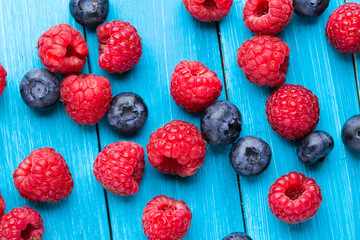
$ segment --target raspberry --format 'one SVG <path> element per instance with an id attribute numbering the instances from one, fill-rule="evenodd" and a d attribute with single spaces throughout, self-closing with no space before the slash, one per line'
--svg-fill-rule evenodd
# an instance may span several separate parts
<path id="1" fill-rule="evenodd" d="M 52 27 L 48 30 L 39 38 L 38 43 L 38 52 L 40 59 L 42 63 L 49 71 L 58 73 L 65 74 L 72 72 L 76 72 L 82 69 L 86 62 L 85 58 L 89 55 L 88 46 L 80 32 L 73 28 L 68 24 L 63 23 Z"/>
<path id="2" fill-rule="evenodd" d="M 100 152 L 96 158 L 93 166 L 94 168 L 93 172 L 98 182 L 101 183 L 104 188 L 115 194 L 122 195 L 132 195 L 137 193 L 139 189 L 139 185 L 142 179 L 144 172 L 145 163 L 144 158 L 144 151 L 143 147 L 133 142 L 120 141 L 108 145 Z"/>
<path id="3" fill-rule="evenodd" d="M 38 212 L 28 207 L 23 207 L 19 208 L 15 208 L 1 218 L 0 219 L 0 239 L 5 240 L 38 240 L 42 239 L 44 232 L 43 220 Z"/>
<path id="4" fill-rule="evenodd" d="M 97 28 L 97 35 L 99 43 L 100 43 L 99 48 L 100 53 L 98 61 L 101 68 L 105 69 L 111 73 L 121 73 L 129 70 L 133 68 L 139 61 L 142 54 L 142 45 L 141 38 L 138 33 L 135 27 L 130 24 L 130 23 L 118 20 L 112 22 L 108 22 L 102 25 Z"/>
<path id="5" fill-rule="evenodd" d="M 2 94 L 3 93 L 5 88 L 7 84 L 6 79 L 7 73 L 4 67 L 0 64 L 0 98 Z"/>
<path id="6" fill-rule="evenodd" d="M 244 7 L 243 14 L 243 19 L 247 28 L 257 35 L 274 35 L 283 30 L 284 28 L 289 22 L 292 16 L 294 9 L 292 0 L 247 0 Z"/>
<path id="7" fill-rule="evenodd" d="M 185 202 L 181 200 L 175 200 L 174 198 L 168 197 L 164 195 L 160 195 L 155 197 L 147 203 L 142 215 L 143 216 L 142 220 L 143 230 L 147 236 L 149 240 L 179 240 L 184 238 L 191 225 L 192 214 L 189 208 Z"/>
<path id="8" fill-rule="evenodd" d="M 178 175 L 184 177 L 193 175 L 197 170 L 203 164 L 206 152 L 206 143 L 196 126 L 180 120 L 174 120 L 170 123 L 168 123 L 151 134 L 148 144 L 146 148 L 148 155 L 148 159 L 151 165 L 158 170 L 166 174 Z"/>
<path id="9" fill-rule="evenodd" d="M 218 21 L 222 18 L 226 17 L 230 11 L 233 3 L 233 0 L 183 0 L 183 4 L 184 4 L 187 11 L 194 17 L 201 21 L 207 22 L 214 21 Z"/>
<path id="10" fill-rule="evenodd" d="M 256 36 L 251 39 L 245 41 L 237 51 L 237 63 L 244 73 L 249 81 L 258 85 L 267 85 L 272 87 L 281 85 L 285 83 L 289 64 L 289 57 L 290 49 L 287 44 L 277 37 L 265 36 Z"/>
<path id="11" fill-rule="evenodd" d="M 31 152 L 30 155 L 23 160 L 14 171 L 13 175 L 15 187 L 18 189 L 21 196 L 33 201 L 52 202 L 57 202 L 67 197 L 72 191 L 74 184 L 70 171 L 63 157 L 52 148 L 47 147 L 37 149 Z"/>
<path id="12" fill-rule="evenodd" d="M 0 195 L 0 218 L 3 216 L 6 205 L 4 200 L 1 194 Z"/>
<path id="13" fill-rule="evenodd" d="M 326 35 L 330 43 L 340 52 L 344 54 L 348 54 L 355 53 L 355 54 L 360 53 L 360 4 L 354 2 L 352 3 L 346 3 L 338 7 L 330 16 L 325 28 Z"/>
<path id="14" fill-rule="evenodd" d="M 86 124 L 91 125 L 95 124 L 103 117 L 110 106 L 110 103 L 112 99 L 112 92 L 109 80 L 104 77 L 92 74 L 75 73 L 66 76 L 61 83 L 61 97 L 66 107 L 67 114 L 78 124 Z"/>
<path id="15" fill-rule="evenodd" d="M 292 224 L 305 221 L 313 217 L 320 207 L 322 200 L 321 190 L 314 179 L 305 177 L 305 175 L 297 172 L 290 172 L 290 173 L 279 178 L 270 187 L 268 198 L 268 202 L 272 213 L 279 219 L 284 222 Z"/>
<path id="16" fill-rule="evenodd" d="M 181 106 L 188 111 L 192 112 L 196 112 L 204 110 L 208 106 L 215 102 L 220 95 L 223 87 L 221 80 L 217 76 L 215 72 L 208 69 L 203 63 L 196 61 L 181 61 L 175 68 L 174 72 L 171 77 L 171 84 L 170 89 L 172 97 L 176 104 Z"/>
<path id="17" fill-rule="evenodd" d="M 266 101 L 266 113 L 268 121 L 275 132 L 289 140 L 293 140 L 300 139 L 312 132 L 318 124 L 320 112 L 318 98 L 308 89 L 299 85 L 295 85 L 287 84 L 275 90 Z"/>

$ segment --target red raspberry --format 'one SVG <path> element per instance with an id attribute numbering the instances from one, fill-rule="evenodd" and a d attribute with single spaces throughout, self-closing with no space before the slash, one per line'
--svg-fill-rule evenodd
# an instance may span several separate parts
<path id="1" fill-rule="evenodd" d="M 217 76 L 215 72 L 208 69 L 203 63 L 196 61 L 181 61 L 175 68 L 174 72 L 171 77 L 171 84 L 170 89 L 172 97 L 176 104 L 181 106 L 188 111 L 192 112 L 196 112 L 204 110 L 208 106 L 215 102 L 220 95 L 223 87 L 221 80 Z"/>
<path id="2" fill-rule="evenodd" d="M 265 36 L 257 36 L 244 42 L 237 52 L 237 62 L 240 68 L 242 68 L 244 73 L 249 81 L 258 85 L 267 85 L 272 87 L 281 85 L 285 83 L 289 64 L 289 55 L 290 49 L 287 44 L 277 37 Z"/>
<path id="3" fill-rule="evenodd" d="M 39 38 L 38 43 L 38 52 L 40 59 L 42 63 L 49 71 L 58 73 L 65 74 L 72 72 L 76 72 L 82 69 L 86 62 L 85 58 L 89 55 L 88 46 L 80 32 L 73 28 L 68 24 L 61 24 L 52 27 L 48 30 Z"/>
<path id="4" fill-rule="evenodd" d="M 4 91 L 5 88 L 7 84 L 6 79 L 7 73 L 4 67 L 0 64 L 0 97 Z"/>
<path id="5" fill-rule="evenodd" d="M 226 17 L 230 11 L 233 3 L 233 0 L 183 0 L 183 4 L 184 4 L 187 11 L 194 17 L 201 21 L 207 22 L 214 21 L 218 21 L 222 18 Z"/>
<path id="6" fill-rule="evenodd" d="M 139 61 L 142 54 L 142 45 L 141 38 L 138 33 L 135 27 L 130 24 L 130 23 L 118 20 L 112 22 L 108 22 L 102 25 L 97 28 L 97 35 L 99 43 L 100 43 L 99 48 L 100 53 L 98 61 L 101 68 L 105 69 L 111 73 L 121 73 L 129 70 L 133 68 Z"/>
<path id="7" fill-rule="evenodd" d="M 287 84 L 275 90 L 266 101 L 266 113 L 268 121 L 275 132 L 289 140 L 293 140 L 300 139 L 312 132 L 318 124 L 320 112 L 318 98 L 308 89 L 299 85 L 295 85 Z"/>
<path id="8" fill-rule="evenodd" d="M 112 99 L 112 92 L 109 80 L 104 77 L 92 74 L 75 73 L 66 76 L 61 83 L 61 98 L 65 105 L 67 114 L 78 124 L 86 124 L 91 125 L 95 124 L 103 117 L 110 106 L 110 103 Z"/>
<path id="9" fill-rule="evenodd" d="M 274 35 L 283 30 L 284 28 L 289 22 L 292 16 L 294 9 L 292 0 L 247 0 L 244 7 L 243 14 L 243 19 L 247 28 L 248 28 L 254 33 L 258 35 Z"/>
<path id="10" fill-rule="evenodd" d="M 4 200 L 1 194 L 0 195 L 0 218 L 3 216 L 6 205 Z"/>
<path id="11" fill-rule="evenodd" d="M 348 54 L 355 53 L 355 54 L 360 53 L 360 4 L 354 2 L 352 3 L 346 3 L 338 7 L 330 16 L 328 21 L 326 25 L 326 35 L 328 38 L 330 43 L 340 52 L 344 54 Z"/>
<path id="12" fill-rule="evenodd" d="M 175 200 L 174 198 L 168 197 L 164 195 L 160 195 L 155 197 L 147 203 L 142 215 L 143 216 L 142 223 L 144 232 L 147 236 L 149 240 L 179 240 L 184 238 L 191 225 L 192 214 L 189 208 L 185 202 L 181 200 Z"/>
<path id="13" fill-rule="evenodd" d="M 292 223 L 292 224 L 305 221 L 313 217 L 320 207 L 322 200 L 321 190 L 314 179 L 305 177 L 305 175 L 297 172 L 290 172 L 290 173 L 279 178 L 270 187 L 268 198 L 268 202 L 272 213 L 279 219 L 287 223 Z"/>
<path id="14" fill-rule="evenodd" d="M 31 152 L 30 155 L 23 160 L 14 171 L 13 175 L 15 187 L 19 190 L 21 196 L 33 201 L 52 202 L 57 202 L 67 197 L 72 191 L 74 184 L 69 168 L 63 157 L 52 148 L 47 147 L 37 149 Z"/>
<path id="15" fill-rule="evenodd" d="M 124 195 L 133 195 L 137 193 L 139 189 L 139 185 L 142 179 L 144 172 L 145 163 L 144 158 L 144 151 L 143 147 L 133 142 L 120 141 L 108 145 L 100 152 L 96 158 L 93 166 L 94 168 L 93 172 L 98 182 L 101 183 L 104 188 L 115 194 Z"/>
<path id="16" fill-rule="evenodd" d="M 15 208 L 1 218 L 0 219 L 0 240 L 41 240 L 43 236 L 44 232 L 43 220 L 38 212 L 28 207 L 23 207 L 19 208 Z"/>
<path id="17" fill-rule="evenodd" d="M 203 164 L 206 152 L 206 143 L 196 126 L 180 120 L 174 120 L 170 123 L 168 123 L 151 134 L 148 144 L 146 148 L 148 155 L 148 159 L 151 165 L 158 170 L 166 174 L 178 175 L 184 177 L 193 175 L 197 170 Z"/>

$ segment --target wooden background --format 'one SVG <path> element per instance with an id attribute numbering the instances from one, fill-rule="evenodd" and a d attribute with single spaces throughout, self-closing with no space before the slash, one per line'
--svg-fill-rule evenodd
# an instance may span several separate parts
<path id="1" fill-rule="evenodd" d="M 360 155 L 345 148 L 341 141 L 341 127 L 347 118 L 359 112 L 359 104 L 356 69 L 360 70 L 360 56 L 341 55 L 328 42 L 325 36 L 325 24 L 332 11 L 344 1 L 331 0 L 328 9 L 318 18 L 303 18 L 294 14 L 290 23 L 279 36 L 290 46 L 290 65 L 286 83 L 297 83 L 310 89 L 320 98 L 321 118 L 317 129 L 329 132 L 335 140 L 335 149 L 323 163 L 309 167 L 301 163 L 296 156 L 295 143 L 284 140 L 271 130 L 265 115 L 265 102 L 273 89 L 250 84 L 236 63 L 236 51 L 243 41 L 253 36 L 242 21 L 242 11 L 245 0 L 235 0 L 230 15 L 218 23 L 201 23 L 186 12 L 181 0 L 110 0 L 111 9 L 107 21 L 119 19 L 133 23 L 143 40 L 143 55 L 138 65 L 127 74 L 109 74 L 97 66 L 98 44 L 95 29 L 84 28 L 73 20 L 69 12 L 67 0 L 0 0 L 0 61 L 8 72 L 8 85 L 0 100 L 0 190 L 7 203 L 6 211 L 26 205 L 38 210 L 44 219 L 46 228 L 44 239 L 78 239 L 146 239 L 141 227 L 141 214 L 147 202 L 156 195 L 163 194 L 186 201 L 193 212 L 192 225 L 185 239 L 217 240 L 234 231 L 246 231 L 254 240 L 325 239 L 360 239 Z M 238 177 L 231 167 L 228 157 L 230 147 L 209 147 L 205 163 L 195 176 L 185 178 L 163 175 L 147 163 L 144 176 L 139 193 L 134 196 L 122 197 L 105 192 L 92 175 L 92 165 L 97 154 L 105 145 L 124 139 L 134 141 L 145 147 L 151 133 L 159 127 L 173 119 L 181 119 L 200 126 L 199 114 L 188 113 L 173 102 L 169 92 L 170 77 L 175 67 L 182 60 L 199 60 L 217 73 L 227 87 L 219 99 L 231 101 L 240 108 L 243 118 L 243 130 L 240 136 L 255 135 L 269 143 L 273 152 L 273 158 L 268 169 L 257 177 Z M 129 137 L 114 133 L 103 118 L 96 126 L 79 126 L 67 116 L 61 103 L 48 112 L 37 112 L 27 107 L 20 98 L 19 85 L 24 74 L 32 68 L 43 67 L 37 55 L 37 41 L 40 35 L 52 26 L 63 22 L 70 24 L 85 35 L 90 49 L 90 56 L 83 71 L 105 76 L 110 79 L 114 95 L 124 91 L 132 91 L 142 96 L 149 108 L 149 119 L 139 134 Z M 37 203 L 23 199 L 13 185 L 12 173 L 22 159 L 34 149 L 47 146 L 52 147 L 64 156 L 74 177 L 75 185 L 73 193 L 66 199 L 57 204 Z M 280 176 L 293 170 L 298 171 L 316 180 L 321 187 L 324 200 L 316 216 L 307 222 L 294 225 L 288 225 L 278 220 L 271 214 L 267 202 L 268 187 Z"/>

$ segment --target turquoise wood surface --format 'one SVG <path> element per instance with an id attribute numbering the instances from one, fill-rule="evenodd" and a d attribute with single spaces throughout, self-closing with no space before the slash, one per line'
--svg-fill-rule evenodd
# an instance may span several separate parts
<path id="1" fill-rule="evenodd" d="M 317 18 L 302 18 L 294 14 L 292 21 L 279 36 L 290 46 L 290 65 L 286 82 L 303 85 L 310 89 L 320 98 L 321 118 L 317 129 L 329 132 L 335 139 L 335 149 L 323 163 L 312 167 L 305 166 L 296 159 L 295 143 L 284 140 L 271 130 L 264 112 L 266 100 L 273 89 L 250 84 L 236 63 L 236 51 L 243 41 L 253 36 L 242 21 L 243 0 L 236 0 L 228 17 L 217 23 L 202 23 L 191 17 L 185 10 L 180 0 L 110 0 L 111 9 L 107 21 L 119 19 L 133 23 L 143 40 L 143 55 L 138 65 L 127 74 L 110 74 L 99 68 L 96 31 L 76 24 L 70 15 L 67 0 L 56 1 L 42 0 L 0 0 L 0 61 L 8 71 L 8 85 L 0 100 L 0 190 L 7 203 L 6 212 L 15 207 L 27 205 L 39 211 L 44 218 L 46 231 L 44 239 L 146 239 L 142 232 L 141 215 L 146 203 L 155 195 L 164 194 L 187 202 L 193 213 L 192 225 L 185 239 L 199 239 L 216 240 L 233 231 L 246 231 L 255 239 L 360 239 L 360 177 L 358 173 L 360 154 L 349 151 L 342 144 L 340 135 L 341 127 L 348 117 L 360 112 L 352 55 L 342 56 L 328 43 L 324 32 L 326 21 L 333 10 L 343 2 L 339 0 L 331 0 L 329 7 L 323 15 Z M 240 192 L 237 177 L 228 160 L 229 147 L 208 147 L 205 163 L 195 176 L 185 178 L 163 175 L 147 163 L 139 193 L 135 196 L 123 197 L 104 192 L 92 174 L 92 164 L 100 148 L 115 141 L 132 140 L 145 147 L 151 133 L 173 119 L 181 119 L 200 126 L 199 114 L 192 114 L 175 105 L 169 93 L 170 77 L 175 67 L 182 60 L 200 60 L 227 82 L 228 97 L 224 89 L 219 99 L 228 99 L 239 107 L 243 116 L 243 127 L 242 136 L 251 135 L 259 136 L 269 143 L 273 151 L 273 159 L 268 169 L 262 175 L 247 178 L 240 177 Z M 47 112 L 37 112 L 30 109 L 22 102 L 19 91 L 19 85 L 23 75 L 30 69 L 42 66 L 38 58 L 36 49 L 38 37 L 51 26 L 64 22 L 68 23 L 86 35 L 90 51 L 89 61 L 82 71 L 105 76 L 110 79 L 114 94 L 126 91 L 135 92 L 142 96 L 149 108 L 149 118 L 143 129 L 136 135 L 120 135 L 113 131 L 103 118 L 97 126 L 82 126 L 75 123 L 66 115 L 63 104 L 59 103 L 55 108 Z M 23 199 L 13 185 L 12 174 L 18 163 L 34 149 L 47 146 L 53 147 L 67 160 L 75 182 L 74 192 L 67 199 L 56 204 L 36 203 Z M 296 225 L 289 225 L 281 222 L 272 215 L 267 204 L 268 188 L 278 177 L 293 170 L 299 171 L 316 179 L 323 191 L 324 200 L 318 213 L 312 220 Z M 358 73 L 360 58 L 356 56 Z M 223 74 L 222 62 L 225 70 Z"/>

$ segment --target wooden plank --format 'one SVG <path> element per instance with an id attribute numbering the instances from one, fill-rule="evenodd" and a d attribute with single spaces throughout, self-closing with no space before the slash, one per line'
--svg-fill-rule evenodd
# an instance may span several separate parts
<path id="1" fill-rule="evenodd" d="M 63 104 L 59 103 L 55 108 L 44 112 L 37 112 L 27 107 L 23 102 L 20 96 L 19 89 L 20 82 L 24 74 L 31 69 L 42 66 L 37 55 L 37 38 L 50 27 L 63 22 L 68 22 L 82 32 L 82 27 L 75 24 L 68 11 L 68 1 L 49 1 L 45 0 L 31 1 L 10 1 L 0 0 L 0 36 L 0 61 L 6 68 L 8 72 L 8 85 L 0 100 L 0 133 L 1 137 L 0 144 L 0 190 L 7 203 L 6 211 L 10 211 L 12 208 L 27 205 L 39 211 L 45 222 L 45 232 L 44 239 L 71 239 L 75 240 L 84 239 L 110 239 L 109 229 L 103 189 L 97 183 L 92 174 L 92 164 L 98 152 L 98 146 L 96 130 L 94 126 L 81 126 L 75 123 L 66 114 Z M 34 149 L 47 146 L 52 147 L 62 154 L 68 164 L 73 175 L 75 186 L 72 193 L 67 199 L 55 204 L 37 203 L 23 199 L 15 188 L 13 183 L 12 174 L 17 165 Z"/>
<path id="2" fill-rule="evenodd" d="M 169 93 L 170 77 L 177 63 L 183 60 L 200 60 L 211 69 L 217 72 L 222 80 L 221 60 L 215 24 L 205 24 L 194 19 L 186 12 L 182 3 L 178 1 L 155 0 L 149 1 L 131 1 L 121 0 L 116 3 L 112 2 L 110 13 L 107 21 L 119 19 L 131 22 L 138 30 L 143 42 L 143 55 L 138 65 L 128 73 L 120 74 L 109 74 L 98 67 L 97 58 L 98 52 L 93 50 L 91 60 L 92 72 L 108 77 L 111 81 L 114 94 L 126 91 L 136 92 L 143 97 L 149 109 L 149 118 L 143 129 L 137 134 L 133 136 L 126 136 L 115 133 L 108 125 L 104 118 L 100 123 L 100 135 L 102 147 L 113 142 L 126 139 L 134 141 L 145 147 L 151 133 L 161 126 L 173 119 L 181 119 L 199 126 L 199 114 L 192 114 L 175 105 Z M 191 228 L 185 239 L 220 239 L 225 235 L 234 231 L 243 231 L 243 226 L 241 208 L 236 176 L 229 163 L 228 157 L 229 147 L 221 148 L 213 148 L 209 147 L 205 163 L 196 175 L 184 179 L 163 174 L 154 169 L 147 161 L 144 178 L 141 184 L 139 193 L 135 196 L 125 197 L 118 196 L 108 193 L 112 228 L 114 239 L 147 239 L 142 232 L 141 219 L 142 212 L 147 202 L 156 195 L 163 194 L 179 199 L 185 200 L 189 205 L 194 215 Z M 97 49 L 98 44 L 95 30 L 88 30 L 87 36 L 90 49 Z M 225 100 L 225 90 L 220 98 Z"/>
<path id="3" fill-rule="evenodd" d="M 345 148 L 341 141 L 341 127 L 347 118 L 354 114 L 359 112 L 359 108 L 351 56 L 345 56 L 337 52 L 327 41 L 324 30 L 327 19 L 331 13 L 342 1 L 336 0 L 330 1 L 330 5 L 324 14 L 317 18 L 304 18 L 294 15 L 292 21 L 279 36 L 290 46 L 290 65 L 286 83 L 295 83 L 305 86 L 310 89 L 320 98 L 321 119 L 317 129 L 329 132 L 335 140 L 335 148 L 329 157 L 322 163 L 316 166 L 305 166 L 296 157 L 296 144 L 285 140 L 272 131 L 266 119 L 265 110 L 265 101 L 273 89 L 250 84 L 246 79 L 242 71 L 236 64 L 236 51 L 243 41 L 253 36 L 245 26 L 241 16 L 245 0 L 236 0 L 230 15 L 220 23 L 221 37 L 225 63 L 225 73 L 228 83 L 229 99 L 239 105 L 243 115 L 244 126 L 242 136 L 251 135 L 259 136 L 269 143 L 273 151 L 273 159 L 268 169 L 262 174 L 256 177 L 240 177 L 245 218 L 248 233 L 255 239 L 360 239 L 359 229 L 360 219 L 358 214 L 360 207 L 359 193 L 360 187 L 358 170 L 360 166 L 359 155 L 351 152 Z M 293 170 L 305 173 L 306 176 L 313 177 L 321 187 L 324 199 L 318 213 L 312 220 L 296 225 L 285 224 L 275 218 L 271 213 L 267 203 L 267 196 L 269 187 L 278 177 Z"/>

